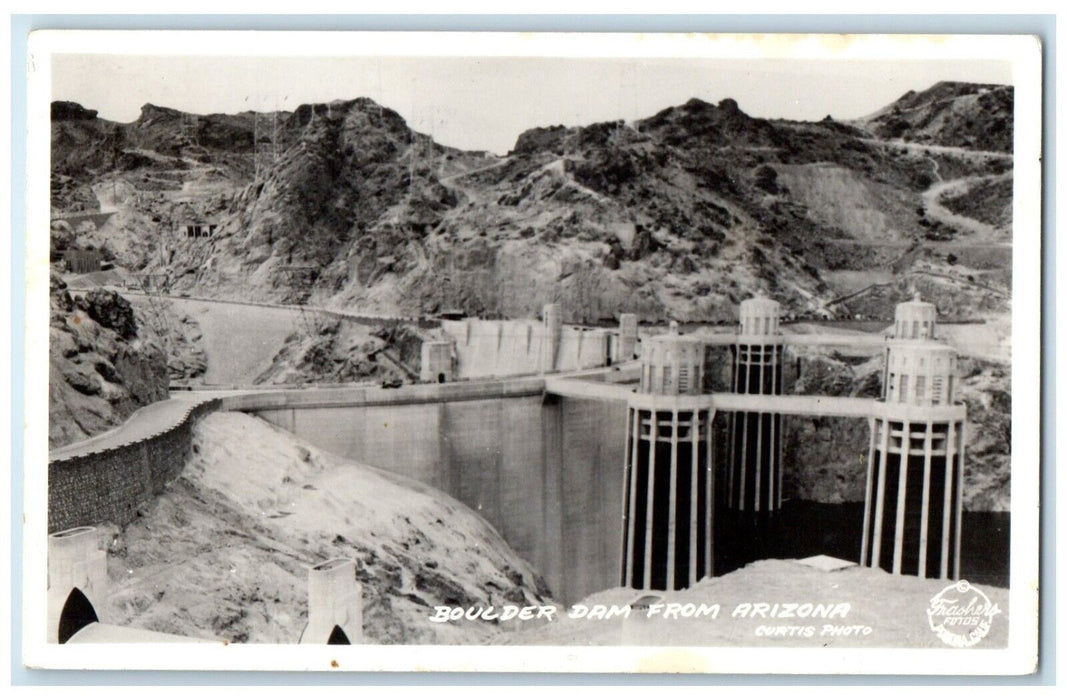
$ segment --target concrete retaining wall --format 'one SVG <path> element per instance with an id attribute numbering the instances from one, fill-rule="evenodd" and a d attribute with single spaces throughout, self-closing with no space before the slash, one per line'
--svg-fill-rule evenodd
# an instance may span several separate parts
<path id="1" fill-rule="evenodd" d="M 107 522 L 123 525 L 132 521 L 140 509 L 148 506 L 167 484 L 180 474 L 190 451 L 192 427 L 200 417 L 220 407 L 220 401 L 213 400 L 196 404 L 190 403 L 190 408 L 173 426 L 151 436 L 105 449 L 50 462 L 48 466 L 48 531 L 55 532 L 79 526 Z"/>
<path id="2" fill-rule="evenodd" d="M 569 602 L 618 584 L 621 548 L 622 476 L 624 466 L 626 401 L 562 396 L 546 392 L 542 377 L 499 381 L 409 386 L 392 390 L 364 387 L 244 394 L 195 404 L 170 428 L 152 436 L 115 447 L 49 463 L 49 532 L 104 522 L 126 525 L 180 474 L 190 451 L 192 428 L 200 417 L 214 410 L 239 410 L 254 414 L 327 451 L 414 479 L 449 494 L 480 514 L 543 575 L 557 598 Z"/>

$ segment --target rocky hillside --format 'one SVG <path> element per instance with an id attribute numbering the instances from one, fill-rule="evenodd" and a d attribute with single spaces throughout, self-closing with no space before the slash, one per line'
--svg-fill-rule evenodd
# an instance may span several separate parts
<path id="1" fill-rule="evenodd" d="M 952 82 L 940 82 L 921 92 L 909 91 L 889 106 L 861 121 L 864 125 L 880 137 L 885 138 L 972 149 L 1010 153 L 1013 148 L 1013 88 L 1009 86 Z"/>
<path id="2" fill-rule="evenodd" d="M 164 348 L 168 363 L 168 376 L 171 381 L 187 384 L 204 376 L 208 365 L 208 359 L 201 341 L 203 337 L 200 325 L 193 316 L 177 312 L 171 300 L 148 295 L 136 300 L 133 307 L 137 323 L 146 336 L 152 337 Z"/>
<path id="3" fill-rule="evenodd" d="M 139 326 L 130 303 L 113 292 L 95 290 L 74 299 L 60 278 L 53 273 L 51 281 L 50 358 L 49 391 L 49 447 L 54 448 L 97 434 L 122 423 L 137 408 L 166 398 L 168 394 L 168 370 L 166 353 L 158 342 L 149 339 Z"/>
<path id="4" fill-rule="evenodd" d="M 402 382 L 417 379 L 421 357 L 421 338 L 409 328 L 393 324 L 375 328 L 334 319 L 312 318 L 287 337 L 283 346 L 272 360 L 270 366 L 255 379 L 255 384 L 344 383 L 368 381 L 380 381 L 384 383 Z"/>
<path id="5" fill-rule="evenodd" d="M 196 116 L 146 104 L 137 120 L 126 125 L 97 118 L 96 112 L 68 102 L 55 102 L 52 107 L 52 180 L 53 242 L 73 236 L 73 247 L 101 249 L 106 258 L 134 271 L 151 264 L 164 265 L 175 255 L 175 246 L 183 241 L 176 236 L 185 224 L 213 220 L 226 207 L 233 193 L 249 183 L 253 172 L 252 148 L 254 131 L 254 114 Z M 63 216 L 93 211 L 114 212 L 104 224 L 82 220 L 72 225 Z"/>
<path id="6" fill-rule="evenodd" d="M 905 98 L 867 121 L 803 123 L 752 118 L 732 99 L 713 104 L 694 99 L 639 121 L 533 129 L 518 136 L 514 149 L 505 157 L 446 148 L 411 130 L 398 114 L 365 98 L 307 106 L 270 116 L 279 155 L 270 167 L 253 174 L 255 114 L 192 116 L 148 104 L 133 124 L 110 124 L 80 106 L 57 102 L 53 115 L 53 206 L 57 214 L 96 205 L 117 212 L 97 230 L 80 231 L 78 244 L 108 245 L 107 254 L 127 268 L 157 273 L 176 289 L 212 295 L 301 302 L 408 315 L 456 309 L 483 316 L 531 316 L 548 300 L 561 301 L 567 321 L 595 321 L 628 309 L 647 319 L 716 320 L 731 318 L 736 302 L 759 289 L 781 300 L 790 314 L 834 316 L 891 314 L 891 306 L 880 301 L 840 300 L 862 290 L 848 273 L 882 269 L 905 276 L 918 266 L 936 270 L 932 299 L 942 287 L 963 288 L 962 311 L 969 314 L 975 275 L 1010 268 L 1010 245 L 972 251 L 970 241 L 990 242 L 968 217 L 970 188 L 984 186 L 980 217 L 1004 227 L 1012 158 L 984 152 L 1010 150 L 1011 88 L 946 83 Z M 214 237 L 189 239 L 179 234 L 183 221 L 216 223 Z M 1006 143 L 978 139 L 1008 129 Z M 994 282 L 1007 296 L 1006 279 Z"/>
<path id="7" fill-rule="evenodd" d="M 964 508 L 969 511 L 1008 511 L 1010 506 L 1011 426 L 1011 391 L 1010 368 L 1003 363 L 963 357 L 957 396 L 968 406 L 968 440 L 965 471 Z M 783 445 L 784 493 L 793 498 L 824 503 L 862 502 L 864 498 L 869 432 L 865 421 L 845 418 L 791 416 L 785 419 Z M 880 354 L 861 353 L 851 354 L 808 347 L 795 349 L 786 358 L 786 365 L 791 368 L 784 379 L 795 393 L 841 396 L 876 397 L 880 396 L 882 359 Z M 799 376 L 791 367 L 801 367 Z"/>

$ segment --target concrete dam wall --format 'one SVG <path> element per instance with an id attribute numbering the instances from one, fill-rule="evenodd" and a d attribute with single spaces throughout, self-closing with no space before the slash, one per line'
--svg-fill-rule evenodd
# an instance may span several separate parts
<path id="1" fill-rule="evenodd" d="M 623 471 L 626 439 L 626 402 L 567 397 L 545 392 L 542 378 L 521 380 L 406 387 L 398 390 L 358 389 L 294 392 L 227 399 L 224 407 L 253 413 L 325 450 L 405 476 L 440 489 L 475 510 L 496 527 L 516 552 L 531 562 L 545 578 L 557 598 L 570 603 L 590 593 L 618 585 L 621 557 Z"/>

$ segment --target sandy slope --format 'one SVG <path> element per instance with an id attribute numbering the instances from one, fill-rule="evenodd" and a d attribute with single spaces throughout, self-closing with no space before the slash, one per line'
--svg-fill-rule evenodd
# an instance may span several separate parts
<path id="1" fill-rule="evenodd" d="M 220 413 L 205 418 L 196 429 L 193 458 L 175 484 L 140 518 L 121 532 L 112 532 L 109 563 L 112 585 L 104 621 L 192 636 L 216 635 L 236 642 L 295 642 L 306 622 L 306 567 L 330 557 L 347 556 L 357 560 L 357 576 L 363 584 L 365 633 L 368 641 L 391 643 L 477 643 L 495 631 L 495 624 L 433 625 L 427 621 L 435 605 L 488 602 L 539 603 L 548 593 L 530 566 L 520 559 L 485 521 L 453 499 L 428 487 L 323 453 L 260 420 L 241 414 Z"/>

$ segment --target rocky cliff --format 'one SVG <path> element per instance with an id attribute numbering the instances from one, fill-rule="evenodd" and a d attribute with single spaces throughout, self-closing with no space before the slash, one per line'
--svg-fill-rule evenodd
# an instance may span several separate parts
<path id="1" fill-rule="evenodd" d="M 966 83 L 944 81 L 920 92 L 909 91 L 892 104 L 860 122 L 881 137 L 949 146 L 1010 153 L 1013 147 L 1013 90 L 1010 86 Z"/>
<path id="2" fill-rule="evenodd" d="M 53 122 L 53 205 L 56 210 L 84 208 L 92 198 L 117 212 L 100 230 L 79 233 L 88 244 L 105 244 L 116 263 L 166 276 L 175 289 L 411 315 L 458 309 L 480 316 L 531 316 L 547 301 L 561 302 L 567 321 L 593 321 L 630 309 L 646 319 L 721 320 L 732 316 L 736 302 L 759 289 L 780 299 L 792 315 L 890 315 L 888 299 L 850 298 L 866 270 L 890 270 L 895 279 L 930 270 L 931 294 L 955 294 L 964 313 L 985 303 L 981 283 L 1008 294 L 1008 279 L 987 273 L 1010 268 L 1010 249 L 969 248 L 979 232 L 969 217 L 971 188 L 983 187 L 981 220 L 1003 221 L 1010 197 L 1011 158 L 985 152 L 1010 150 L 1010 127 L 1011 87 L 950 84 L 906 96 L 884 113 L 853 123 L 768 120 L 750 117 L 731 99 L 712 104 L 696 99 L 638 121 L 534 129 L 518 136 L 514 149 L 504 157 L 449 149 L 410 129 L 398 114 L 365 98 L 302 106 L 290 113 L 265 114 L 278 157 L 254 174 L 255 114 L 193 116 L 148 104 L 133 124 L 108 123 L 78 105 L 58 105 Z M 212 238 L 186 239 L 179 225 L 198 219 L 219 226 Z"/>
<path id="3" fill-rule="evenodd" d="M 142 338 L 130 303 L 114 292 L 92 291 L 76 299 L 71 296 L 59 276 L 51 275 L 51 292 L 49 404 L 49 447 L 56 447 L 88 437 L 118 425 L 139 407 L 166 398 L 168 393 L 167 358 L 161 345 Z"/>
<path id="4" fill-rule="evenodd" d="M 793 498 L 824 503 L 863 502 L 870 434 L 866 421 L 846 418 L 789 416 L 785 419 L 783 433 L 784 493 Z M 1011 385 L 1009 368 L 1003 363 L 963 357 L 957 395 L 968 407 L 968 444 L 965 467 L 964 508 L 969 511 L 1010 511 L 1011 422 Z M 789 364 L 799 363 L 801 373 L 786 377 L 794 392 L 836 396 L 878 397 L 880 393 L 882 365 L 880 356 L 851 356 L 808 348 L 786 358 Z"/>

